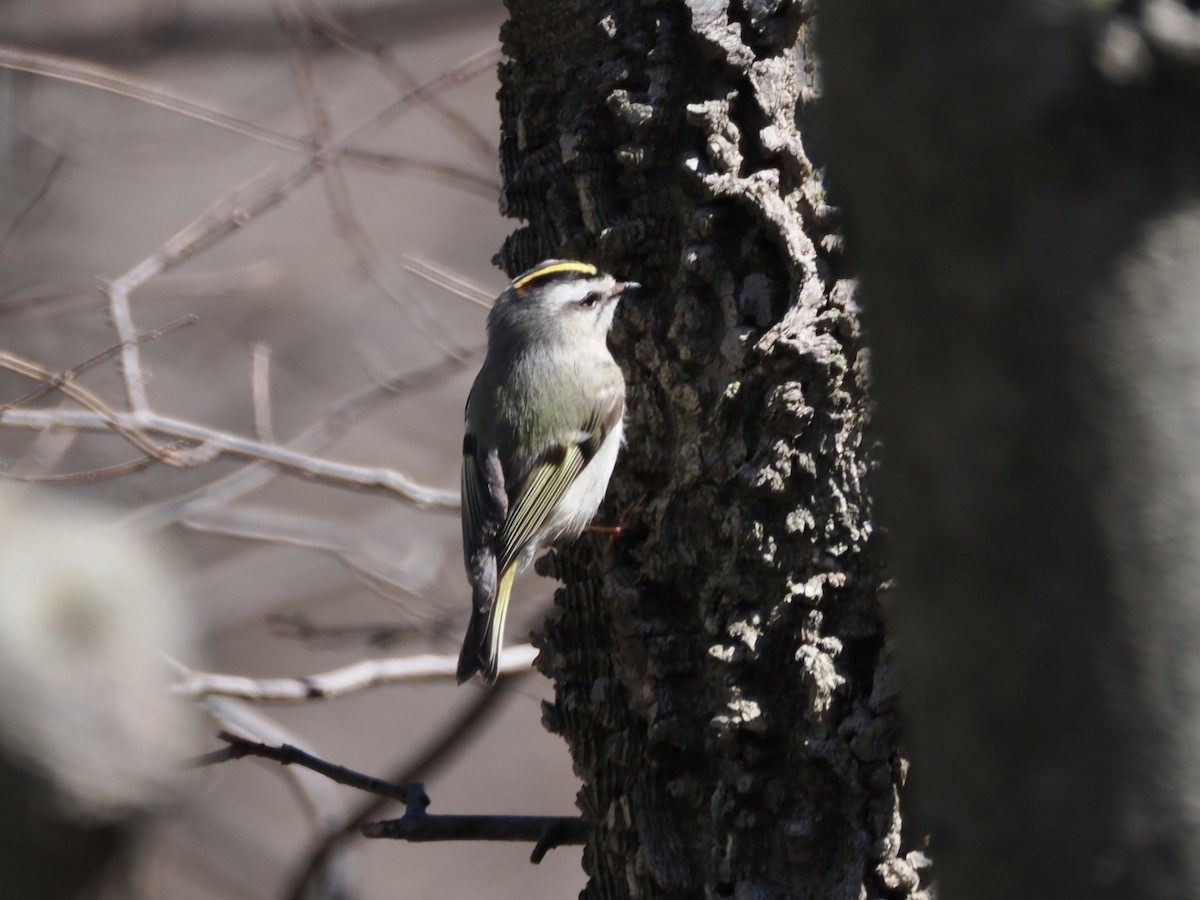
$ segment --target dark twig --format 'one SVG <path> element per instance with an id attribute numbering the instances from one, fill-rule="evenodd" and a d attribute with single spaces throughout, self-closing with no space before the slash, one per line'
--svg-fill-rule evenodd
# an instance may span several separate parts
<path id="1" fill-rule="evenodd" d="M 405 761 L 396 771 L 393 780 L 406 783 L 427 777 L 446 764 L 457 750 L 485 726 L 500 711 L 502 701 L 510 695 L 514 686 L 523 674 L 501 678 L 494 688 L 481 692 L 436 739 L 423 748 L 415 759 Z M 305 864 L 288 891 L 282 895 L 287 900 L 304 900 L 309 887 L 341 847 L 344 841 L 359 835 L 360 826 L 379 815 L 389 800 L 377 797 L 370 800 L 348 816 L 339 829 L 323 837 L 312 849 Z"/>
<path id="2" fill-rule="evenodd" d="M 229 746 L 191 761 L 193 766 L 209 765 L 250 756 L 272 760 L 284 765 L 300 765 L 334 781 L 389 800 L 397 800 L 407 805 L 402 818 L 362 824 L 358 829 L 365 837 L 398 839 L 413 842 L 452 841 L 502 841 L 535 843 L 530 862 L 538 863 L 550 849 L 560 846 L 583 844 L 588 834 L 587 825 L 578 816 L 436 815 L 426 813 L 430 800 L 421 782 L 398 783 L 379 779 L 320 759 L 292 745 L 272 746 L 248 740 L 221 730 L 217 736 Z"/>
<path id="3" fill-rule="evenodd" d="M 289 744 L 273 746 L 245 739 L 221 730 L 217 736 L 227 743 L 228 747 L 193 760 L 192 766 L 207 765 L 250 756 L 272 760 L 284 765 L 298 765 L 318 773 L 336 782 L 385 798 L 402 802 L 409 806 L 427 806 L 429 801 L 421 784 L 399 784 L 374 777 L 325 761 Z"/>
<path id="4" fill-rule="evenodd" d="M 538 863 L 549 850 L 559 846 L 584 844 L 589 828 L 579 816 L 436 815 L 427 814 L 421 804 L 410 804 L 402 818 L 363 824 L 361 833 L 367 838 L 387 838 L 418 842 L 445 841 L 502 841 L 535 843 L 530 862 Z"/>

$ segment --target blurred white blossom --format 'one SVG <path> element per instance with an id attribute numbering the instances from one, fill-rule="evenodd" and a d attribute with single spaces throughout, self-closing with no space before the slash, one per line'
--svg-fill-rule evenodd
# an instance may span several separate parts
<path id="1" fill-rule="evenodd" d="M 113 820 L 161 796 L 184 756 L 197 750 L 195 712 L 170 693 L 164 655 L 186 658 L 191 635 L 176 575 L 159 544 L 114 526 L 103 510 L 29 491 L 0 491 L 0 749 L 48 781 L 64 813 L 95 820 Z"/>

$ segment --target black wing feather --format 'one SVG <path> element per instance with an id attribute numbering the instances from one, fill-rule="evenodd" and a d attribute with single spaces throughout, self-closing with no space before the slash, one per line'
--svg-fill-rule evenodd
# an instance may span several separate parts
<path id="1" fill-rule="evenodd" d="M 494 600 L 497 582 L 496 536 L 505 521 L 509 509 L 503 469 L 496 449 L 481 449 L 473 435 L 468 434 L 464 437 L 462 471 L 462 524 L 464 560 L 468 576 L 472 583 L 474 604 L 477 609 L 486 610 Z"/>

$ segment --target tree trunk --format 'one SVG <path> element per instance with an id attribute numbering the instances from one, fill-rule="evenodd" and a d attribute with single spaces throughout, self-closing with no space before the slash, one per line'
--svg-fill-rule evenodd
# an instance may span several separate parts
<path id="1" fill-rule="evenodd" d="M 512 274 L 550 256 L 582 257 L 646 286 L 620 309 L 612 344 L 628 380 L 628 441 L 600 518 L 624 528 L 614 541 L 587 537 L 543 565 L 564 581 L 558 618 L 546 626 L 540 665 L 557 687 L 544 721 L 567 740 L 583 785 L 578 804 L 594 830 L 584 855 L 589 897 L 844 897 L 917 895 L 926 860 L 902 828 L 895 674 L 880 617 L 881 563 L 868 484 L 874 453 L 864 434 L 870 412 L 867 365 L 851 273 L 841 255 L 836 216 L 795 124 L 812 113 L 816 80 L 804 3 L 773 0 L 646 2 L 639 0 L 510 0 L 501 78 L 503 206 L 508 214 L 528 221 L 508 239 L 497 260 Z"/>
<path id="2" fill-rule="evenodd" d="M 920 822 L 931 829 L 945 898 L 1188 898 L 1200 896 L 1200 602 L 1200 16 L 1176 0 L 1106 3 L 837 0 L 821 13 L 836 188 L 845 190 L 872 336 L 885 452 L 881 501 L 899 579 L 895 616 Z"/>

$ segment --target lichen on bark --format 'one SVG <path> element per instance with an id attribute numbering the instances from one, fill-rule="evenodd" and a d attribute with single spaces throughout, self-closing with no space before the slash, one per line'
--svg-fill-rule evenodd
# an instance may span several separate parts
<path id="1" fill-rule="evenodd" d="M 628 379 L 627 444 L 601 516 L 622 526 L 622 536 L 606 543 L 588 537 L 540 565 L 562 581 L 558 616 L 545 627 L 539 667 L 556 682 L 544 722 L 567 740 L 582 784 L 578 804 L 594 830 L 583 859 L 591 878 L 585 897 L 905 897 L 919 894 L 926 860 L 903 831 L 900 800 L 904 769 L 895 715 L 896 685 L 880 610 L 881 563 L 868 482 L 875 456 L 865 434 L 870 412 L 868 364 L 851 273 L 842 255 L 837 216 L 796 125 L 818 100 L 805 3 L 780 0 L 657 2 L 510 0 L 501 77 L 503 209 L 526 222 L 508 239 L 497 260 L 512 274 L 547 256 L 586 257 L 646 287 L 622 306 L 611 343 Z"/>

